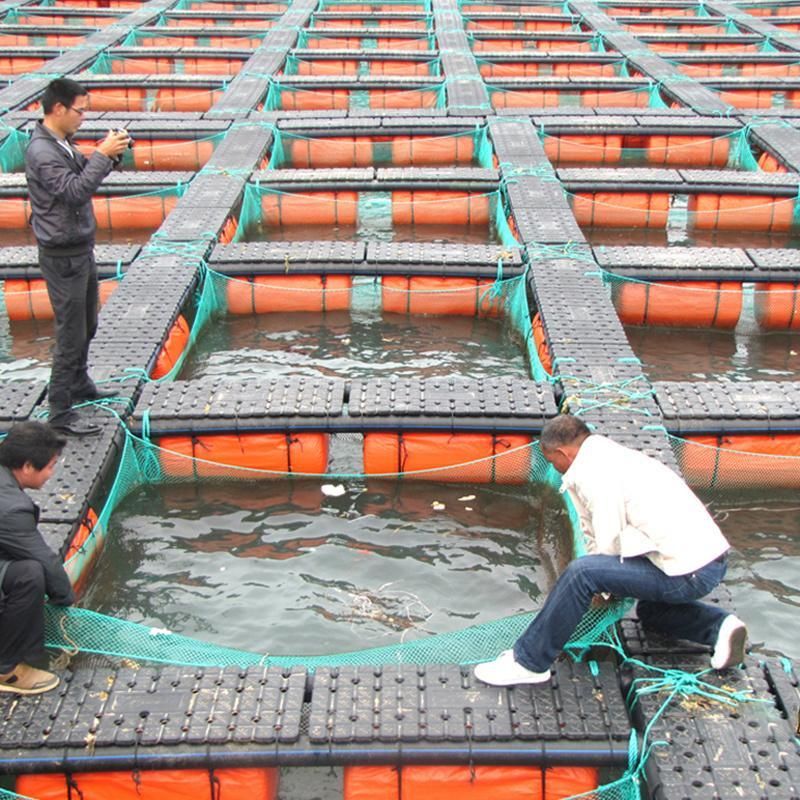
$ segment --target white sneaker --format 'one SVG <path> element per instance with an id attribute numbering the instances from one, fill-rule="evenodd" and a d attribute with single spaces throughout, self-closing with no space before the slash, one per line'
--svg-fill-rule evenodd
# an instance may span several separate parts
<path id="1" fill-rule="evenodd" d="M 733 614 L 729 614 L 724 619 L 720 627 L 710 662 L 713 669 L 720 670 L 735 666 L 744 660 L 747 631 L 745 624 Z"/>
<path id="2" fill-rule="evenodd" d="M 550 670 L 543 672 L 533 672 L 524 667 L 515 660 L 513 650 L 505 650 L 493 661 L 476 665 L 474 669 L 475 677 L 485 683 L 495 686 L 507 686 L 521 684 L 539 684 L 548 681 L 551 676 Z"/>

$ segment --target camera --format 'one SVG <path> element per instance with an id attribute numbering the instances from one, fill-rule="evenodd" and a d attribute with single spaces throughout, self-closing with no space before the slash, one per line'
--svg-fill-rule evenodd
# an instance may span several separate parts
<path id="1" fill-rule="evenodd" d="M 115 128 L 111 130 L 115 133 L 122 133 L 126 134 L 129 138 L 128 143 L 128 149 L 132 149 L 134 141 L 128 132 L 124 129 Z"/>

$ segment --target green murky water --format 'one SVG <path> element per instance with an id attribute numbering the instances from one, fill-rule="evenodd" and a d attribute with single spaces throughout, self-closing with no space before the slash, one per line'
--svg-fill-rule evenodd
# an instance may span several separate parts
<path id="1" fill-rule="evenodd" d="M 51 352 L 54 343 L 54 321 L 31 320 L 8 322 L 4 311 L 0 317 L 0 380 L 49 380 Z"/>

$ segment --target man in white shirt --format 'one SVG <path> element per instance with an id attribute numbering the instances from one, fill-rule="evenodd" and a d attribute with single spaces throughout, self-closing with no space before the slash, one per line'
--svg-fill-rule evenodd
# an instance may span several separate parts
<path id="1" fill-rule="evenodd" d="M 638 616 L 645 627 L 672 637 L 693 640 L 713 647 L 711 667 L 722 670 L 742 662 L 747 632 L 743 621 L 719 608 L 697 601 L 718 586 L 725 573 L 729 544 L 701 501 L 678 475 L 656 460 L 592 433 L 580 418 L 564 415 L 545 424 L 539 441 L 544 457 L 563 475 L 561 491 L 569 493 L 587 541 L 587 555 L 572 561 L 558 580 L 540 612 L 512 648 L 493 661 L 475 666 L 475 677 L 492 685 L 536 684 L 550 679 L 550 667 L 597 595 L 638 598 Z"/>

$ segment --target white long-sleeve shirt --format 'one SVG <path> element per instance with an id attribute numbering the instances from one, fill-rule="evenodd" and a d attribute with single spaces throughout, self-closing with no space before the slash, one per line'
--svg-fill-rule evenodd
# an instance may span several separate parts
<path id="1" fill-rule="evenodd" d="M 701 501 L 678 475 L 656 460 L 599 435 L 591 435 L 583 442 L 573 463 L 563 475 L 561 491 L 567 491 L 579 515 L 589 553 L 618 555 L 622 558 L 644 555 L 667 575 L 690 574 L 729 550 L 729 544 Z"/>

